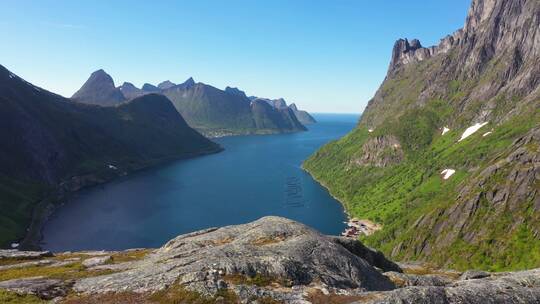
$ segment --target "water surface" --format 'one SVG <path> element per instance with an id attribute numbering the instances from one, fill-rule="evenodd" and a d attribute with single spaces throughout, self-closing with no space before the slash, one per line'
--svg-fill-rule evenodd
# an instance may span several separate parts
<path id="1" fill-rule="evenodd" d="M 284 216 L 304 223 L 328 234 L 339 234 L 344 228 L 345 216 L 341 205 L 322 187 L 300 168 L 302 161 L 322 145 L 345 134 L 353 128 L 359 116 L 353 115 L 320 114 L 315 116 L 319 123 L 308 126 L 310 131 L 290 134 L 259 136 L 240 136 L 215 139 L 226 149 L 222 153 L 173 162 L 163 166 L 146 170 L 104 185 L 81 191 L 64 206 L 58 210 L 44 228 L 44 248 L 54 251 L 99 249 L 116 250 L 139 247 L 158 247 L 170 239 L 180 234 L 210 227 L 244 223 L 269 215 Z"/>

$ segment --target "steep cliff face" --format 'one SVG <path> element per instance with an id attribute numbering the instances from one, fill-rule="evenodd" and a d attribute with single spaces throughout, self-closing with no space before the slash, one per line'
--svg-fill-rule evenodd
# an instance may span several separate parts
<path id="1" fill-rule="evenodd" d="M 295 103 L 293 103 L 289 105 L 289 107 L 294 113 L 297 118 L 303 125 L 307 125 L 312 124 L 317 122 L 307 111 L 298 109 Z"/>
<path id="2" fill-rule="evenodd" d="M 538 220 L 539 188 L 537 127 L 540 123 L 540 2 L 532 0 L 500 1 L 473 0 L 464 28 L 441 40 L 439 45 L 426 48 L 417 40 L 400 39 L 395 44 L 387 77 L 368 105 L 357 128 L 342 139 L 326 146 L 312 156 L 303 166 L 340 198 L 355 216 L 370 218 L 383 224 L 384 229 L 365 239 L 369 243 L 400 259 L 422 259 L 463 268 L 472 266 L 493 269 L 510 269 L 540 266 L 540 257 L 537 253 L 524 256 L 525 252 L 537 252 L 540 245 Z M 401 148 L 387 149 L 386 141 Z"/>

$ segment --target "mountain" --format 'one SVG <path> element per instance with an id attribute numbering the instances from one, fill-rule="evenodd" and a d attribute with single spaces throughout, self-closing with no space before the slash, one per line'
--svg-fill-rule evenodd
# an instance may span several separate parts
<path id="1" fill-rule="evenodd" d="M 234 95 L 236 95 L 243 98 L 248 98 L 245 93 L 245 92 L 237 88 L 228 87 L 228 85 L 225 89 L 225 92 Z"/>
<path id="2" fill-rule="evenodd" d="M 301 110 L 298 109 L 295 103 L 292 103 L 289 107 L 294 113 L 297 118 L 303 125 L 307 125 L 312 124 L 317 122 L 307 111 Z"/>
<path id="3" fill-rule="evenodd" d="M 126 99 L 129 100 L 139 97 L 143 95 L 148 94 L 147 93 L 140 89 L 136 87 L 131 83 L 127 82 L 124 82 L 122 86 L 118 87 Z"/>
<path id="4" fill-rule="evenodd" d="M 157 93 L 161 92 L 161 89 L 151 84 L 147 83 L 144 83 L 142 87 L 142 91 L 146 92 L 147 93 Z"/>
<path id="5" fill-rule="evenodd" d="M 363 239 L 370 245 L 399 260 L 424 260 L 446 267 L 500 270 L 540 267 L 540 39 L 540 2 L 535 0 L 473 0 L 464 27 L 443 39 L 437 46 L 425 47 L 417 40 L 400 39 L 395 43 L 387 76 L 373 98 L 368 104 L 357 127 L 343 138 L 324 146 L 304 163 L 304 167 L 342 202 L 352 216 L 370 219 L 382 225 L 382 229 Z"/>
<path id="6" fill-rule="evenodd" d="M 252 107 L 252 103 L 240 89 L 228 87 L 224 91 L 203 83 L 195 83 L 191 77 L 184 83 L 162 91 L 173 103 L 177 109 L 192 127 L 209 136 L 216 136 L 236 134 L 264 134 L 302 131 L 306 129 L 295 119 L 288 117 L 288 111 L 280 111 L 270 107 L 259 110 L 259 107 Z"/>
<path id="7" fill-rule="evenodd" d="M 265 101 L 260 99 L 257 99 L 251 102 L 251 109 L 256 127 L 261 132 L 266 132 L 271 133 L 274 129 L 297 131 L 306 131 L 307 129 L 300 123 L 291 109 L 287 108 L 279 109 L 275 109 Z"/>
<path id="8" fill-rule="evenodd" d="M 299 110 L 296 105 L 297 104 L 292 103 L 289 107 L 286 102 L 283 98 L 281 98 L 272 100 L 267 98 L 258 98 L 253 96 L 248 98 L 253 101 L 256 100 L 261 100 L 267 103 L 274 108 L 279 110 L 283 110 L 289 108 L 292 110 L 297 119 L 302 125 L 306 125 L 316 123 L 316 121 L 307 111 Z"/>
<path id="9" fill-rule="evenodd" d="M 256 113 L 252 113 L 251 101 L 244 92 L 236 88 L 227 87 L 224 91 L 202 83 L 196 83 L 191 77 L 181 84 L 175 84 L 167 80 L 156 86 L 146 83 L 139 89 L 129 82 L 125 82 L 122 86 L 115 88 L 112 78 L 102 70 L 93 73 L 90 78 L 80 90 L 74 95 L 73 99 L 78 102 L 108 106 L 115 105 L 151 93 L 156 93 L 164 95 L 171 100 L 176 109 L 188 123 L 192 127 L 209 137 L 243 134 L 262 134 L 296 132 L 306 130 L 296 118 L 290 119 L 285 100 L 281 99 L 280 108 L 265 109 Z M 120 95 L 121 102 L 115 103 L 110 102 L 112 91 Z"/>
<path id="10" fill-rule="evenodd" d="M 463 272 L 445 269 L 437 269 L 424 263 L 394 263 L 380 252 L 367 247 L 359 241 L 351 238 L 324 235 L 303 224 L 284 218 L 267 216 L 250 223 L 202 230 L 175 237 L 157 249 L 141 248 L 118 251 L 63 252 L 0 250 L 0 259 L 5 263 L 0 270 L 0 303 L 49 303 L 52 298 L 54 303 L 146 303 L 311 303 L 404 304 L 429 303 L 452 304 L 531 304 L 540 302 L 540 269 L 515 272 L 494 273 L 471 270 Z"/>
<path id="11" fill-rule="evenodd" d="M 168 80 L 161 82 L 157 87 L 162 90 L 164 90 L 172 87 L 176 85 L 177 84 L 175 84 Z"/>
<path id="12" fill-rule="evenodd" d="M 5 142 L 0 152 L 0 206 L 3 211 L 0 215 L 0 244 L 5 245 L 8 241 L 22 238 L 31 222 L 34 211 L 36 222 L 43 218 L 56 203 L 69 192 L 78 190 L 82 187 L 104 182 L 132 171 L 169 160 L 220 151 L 220 147 L 190 128 L 166 97 L 154 94 L 146 95 L 113 107 L 105 107 L 77 103 L 32 85 L 0 66 L 0 137 Z M 30 226 L 29 234 L 39 234 L 39 227 Z M 100 77 L 93 75 L 92 79 Z"/>
<path id="13" fill-rule="evenodd" d="M 279 99 L 272 100 L 272 101 L 274 108 L 279 109 L 283 109 L 287 108 L 287 106 L 286 102 L 283 98 L 279 98 Z"/>
<path id="14" fill-rule="evenodd" d="M 107 74 L 104 70 L 100 69 L 92 73 L 88 80 L 84 84 L 72 97 L 72 100 L 82 103 L 106 106 L 111 106 L 119 104 L 127 100 L 126 99 L 120 90 L 114 86 L 114 82 L 111 76 Z"/>

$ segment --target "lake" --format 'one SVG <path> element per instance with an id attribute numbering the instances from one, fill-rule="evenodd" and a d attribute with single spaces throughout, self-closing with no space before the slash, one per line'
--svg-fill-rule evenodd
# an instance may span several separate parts
<path id="1" fill-rule="evenodd" d="M 220 153 L 186 160 L 180 160 L 155 168 L 145 170 L 100 186 L 89 188 L 78 193 L 66 204 L 57 210 L 43 229 L 44 236 L 43 247 L 50 251 L 85 250 L 117 250 L 141 247 L 159 247 L 177 235 L 205 228 L 250 222 L 264 216 L 275 215 L 287 217 L 309 225 L 324 233 L 336 235 L 344 231 L 346 216 L 340 203 L 330 196 L 328 192 L 301 169 L 301 163 L 322 145 L 344 135 L 354 127 L 358 119 L 358 115 L 319 114 L 315 116 L 319 123 L 308 126 L 309 132 L 259 136 L 235 136 L 216 139 L 226 150 Z"/>

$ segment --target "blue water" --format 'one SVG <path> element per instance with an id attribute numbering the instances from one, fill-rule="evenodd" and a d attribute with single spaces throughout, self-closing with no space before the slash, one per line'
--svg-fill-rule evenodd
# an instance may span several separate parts
<path id="1" fill-rule="evenodd" d="M 158 247 L 177 235 L 209 227 L 245 223 L 267 215 L 278 215 L 297 220 L 328 234 L 339 234 L 344 228 L 343 222 L 346 218 L 340 203 L 331 197 L 328 192 L 300 168 L 302 161 L 324 144 L 345 134 L 353 128 L 359 116 L 355 115 L 320 114 L 315 116 L 319 123 L 308 126 L 310 131 L 290 134 L 259 136 L 239 136 L 216 139 L 226 149 L 222 153 L 173 162 L 163 166 L 143 171 L 107 184 L 82 191 L 57 211 L 44 228 L 43 247 L 52 251 L 104 249 L 115 250 L 139 247 Z"/>

